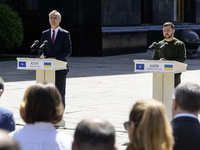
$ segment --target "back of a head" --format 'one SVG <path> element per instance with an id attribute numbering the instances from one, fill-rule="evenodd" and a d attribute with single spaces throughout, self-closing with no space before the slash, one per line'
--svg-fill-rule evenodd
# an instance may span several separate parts
<path id="1" fill-rule="evenodd" d="M 199 85 L 195 83 L 181 83 L 175 88 L 174 93 L 174 98 L 175 98 L 177 102 L 179 107 L 183 110 L 188 112 L 195 113 L 199 111 L 200 109 L 200 85 Z"/>
<path id="2" fill-rule="evenodd" d="M 151 99 L 147 100 L 140 100 L 135 103 L 130 113 L 129 120 L 130 121 L 134 122 L 136 126 L 135 134 L 130 136 L 133 136 L 133 140 L 132 142 L 134 146 L 136 149 L 151 150 L 171 150 L 173 145 L 173 139 L 171 126 L 169 124 L 163 104 L 155 100 Z"/>
<path id="3" fill-rule="evenodd" d="M 20 106 L 20 114 L 22 118 L 26 123 L 45 122 L 50 122 L 54 124 L 55 124 L 61 121 L 63 114 L 64 110 L 64 106 L 63 106 L 61 97 L 59 92 L 55 86 L 56 85 L 50 84 L 43 83 L 45 84 L 43 84 L 39 83 L 34 85 L 33 85 L 26 89 L 23 100 Z"/>
<path id="4" fill-rule="evenodd" d="M 78 125 L 77 125 L 74 136 L 74 142 L 77 148 L 81 150 L 86 148 L 89 149 L 97 149 L 100 147 L 105 150 L 113 150 L 115 143 L 115 130 L 112 124 L 107 121 L 103 119 L 97 118 L 90 118 L 82 120 Z"/>
<path id="5" fill-rule="evenodd" d="M 20 150 L 20 149 L 17 143 L 13 138 L 9 136 L 7 131 L 1 130 L 0 131 L 0 150 Z"/>

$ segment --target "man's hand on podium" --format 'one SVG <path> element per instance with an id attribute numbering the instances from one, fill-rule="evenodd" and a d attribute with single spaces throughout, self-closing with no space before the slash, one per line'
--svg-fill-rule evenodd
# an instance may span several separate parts
<path id="1" fill-rule="evenodd" d="M 160 58 L 160 60 L 168 60 L 165 58 Z"/>
<path id="2" fill-rule="evenodd" d="M 45 56 L 43 55 L 41 55 L 40 58 L 45 58 Z"/>

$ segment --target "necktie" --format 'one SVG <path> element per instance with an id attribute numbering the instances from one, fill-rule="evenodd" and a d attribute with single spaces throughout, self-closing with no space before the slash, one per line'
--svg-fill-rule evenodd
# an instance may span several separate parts
<path id="1" fill-rule="evenodd" d="M 52 41 L 52 45 L 54 45 L 54 40 L 55 34 L 55 30 L 53 30 Z"/>

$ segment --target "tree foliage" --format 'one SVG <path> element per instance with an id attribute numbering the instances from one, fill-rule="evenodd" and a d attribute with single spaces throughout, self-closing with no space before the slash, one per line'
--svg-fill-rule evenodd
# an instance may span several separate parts
<path id="1" fill-rule="evenodd" d="M 17 48 L 20 48 L 21 44 L 22 46 L 23 36 L 24 38 L 23 30 L 24 30 L 21 18 L 19 16 L 15 11 L 8 6 L 3 4 L 0 4 L 0 52 L 5 52 L 12 51 Z"/>

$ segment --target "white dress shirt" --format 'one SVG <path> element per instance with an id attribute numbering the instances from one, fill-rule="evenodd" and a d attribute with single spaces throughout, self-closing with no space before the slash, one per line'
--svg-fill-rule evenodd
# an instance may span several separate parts
<path id="1" fill-rule="evenodd" d="M 189 117 L 193 118 L 198 119 L 198 117 L 196 115 L 187 113 L 181 113 L 176 115 L 175 114 L 174 119 L 180 117 Z"/>
<path id="2" fill-rule="evenodd" d="M 12 137 L 18 142 L 21 149 L 22 150 L 71 150 L 71 146 L 72 144 L 73 138 L 61 132 L 56 131 L 54 126 L 50 123 L 41 122 L 37 122 L 34 124 L 29 124 L 25 125 L 23 129 L 17 130 L 10 133 L 9 135 Z"/>
<path id="3" fill-rule="evenodd" d="M 54 40 L 55 42 L 57 35 L 58 31 L 60 27 L 56 28 L 54 31 L 55 31 Z M 51 40 L 53 35 L 53 29 L 51 27 Z"/>

